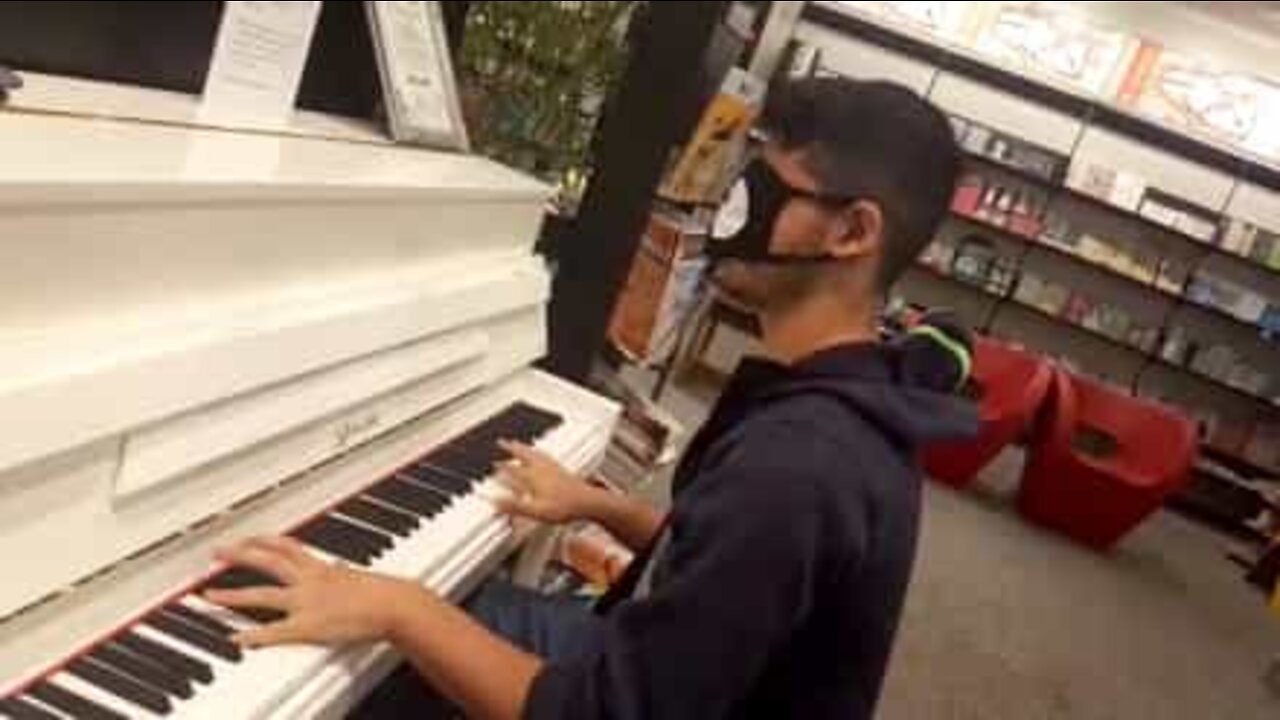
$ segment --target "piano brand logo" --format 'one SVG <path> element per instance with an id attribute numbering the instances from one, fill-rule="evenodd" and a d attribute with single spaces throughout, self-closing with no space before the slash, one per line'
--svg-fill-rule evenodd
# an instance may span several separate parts
<path id="1" fill-rule="evenodd" d="M 346 450 L 367 436 L 379 427 L 382 421 L 380 415 L 375 413 L 341 422 L 334 430 L 335 446 L 337 450 Z"/>

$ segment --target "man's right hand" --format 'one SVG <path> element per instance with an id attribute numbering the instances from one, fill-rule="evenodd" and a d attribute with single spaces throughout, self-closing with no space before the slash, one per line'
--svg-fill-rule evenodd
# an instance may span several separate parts
<path id="1" fill-rule="evenodd" d="M 554 524 L 559 524 L 592 518 L 593 498 L 603 491 L 589 485 L 546 455 L 529 446 L 513 441 L 500 441 L 500 446 L 511 455 L 512 459 L 501 464 L 499 468 L 510 481 L 514 496 L 497 501 L 503 512 Z"/>

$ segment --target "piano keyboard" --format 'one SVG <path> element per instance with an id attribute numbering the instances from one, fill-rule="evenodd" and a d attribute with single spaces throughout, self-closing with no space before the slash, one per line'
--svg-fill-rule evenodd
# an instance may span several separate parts
<path id="1" fill-rule="evenodd" d="M 117 720 L 123 718 L 185 717 L 250 718 L 268 712 L 333 651 L 324 648 L 297 645 L 244 652 L 228 638 L 236 631 L 278 618 L 274 612 L 262 610 L 232 611 L 212 606 L 199 597 L 205 589 L 277 584 L 272 578 L 242 567 L 228 567 L 219 571 L 7 697 L 0 698 L 0 718 L 31 719 Z M 469 548 L 489 546 L 506 531 L 506 521 L 498 522 L 485 494 L 494 465 L 506 456 L 496 443 L 505 438 L 533 444 L 563 422 L 560 416 L 520 401 L 288 532 L 323 557 L 345 561 L 355 566 L 399 577 L 426 579 L 430 587 L 446 586 L 459 572 L 456 559 L 467 556 Z"/>

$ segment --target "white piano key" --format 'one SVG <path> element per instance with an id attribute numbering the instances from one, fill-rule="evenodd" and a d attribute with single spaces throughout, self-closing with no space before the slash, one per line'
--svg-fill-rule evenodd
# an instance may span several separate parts
<path id="1" fill-rule="evenodd" d="M 263 716 L 290 695 L 309 678 L 320 672 L 334 653 L 334 649 L 318 646 L 288 645 L 247 651 L 242 662 L 219 673 L 212 684 L 178 712 L 174 717 L 219 720 L 226 718 L 243 718 L 247 720 Z"/>
<path id="2" fill-rule="evenodd" d="M 103 690 L 92 684 L 66 672 L 61 672 L 49 678 L 52 682 L 66 690 L 127 718 L 139 720 L 159 720 L 162 716 L 133 703 L 122 697 Z"/>
<path id="3" fill-rule="evenodd" d="M 509 524 L 504 521 L 492 523 L 476 536 L 453 558 L 434 573 L 425 584 L 431 589 L 442 596 L 449 596 L 470 569 L 478 564 L 510 537 L 511 531 Z"/>
<path id="4" fill-rule="evenodd" d="M 401 541 L 374 563 L 374 570 L 409 579 L 420 579 L 444 561 L 469 539 L 490 516 L 484 505 L 474 498 L 466 498 L 423 525 L 419 531 Z"/>

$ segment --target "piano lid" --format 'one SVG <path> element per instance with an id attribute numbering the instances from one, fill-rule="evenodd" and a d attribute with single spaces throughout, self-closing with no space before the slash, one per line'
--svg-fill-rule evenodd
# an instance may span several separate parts
<path id="1" fill-rule="evenodd" d="M 220 202 L 230 200 L 281 201 L 290 199 L 321 200 L 390 199 L 400 197 L 471 199 L 509 199 L 545 201 L 552 191 L 544 184 L 480 156 L 398 146 L 108 120 L 9 111 L 0 112 L 0 205 L 70 202 Z"/>

